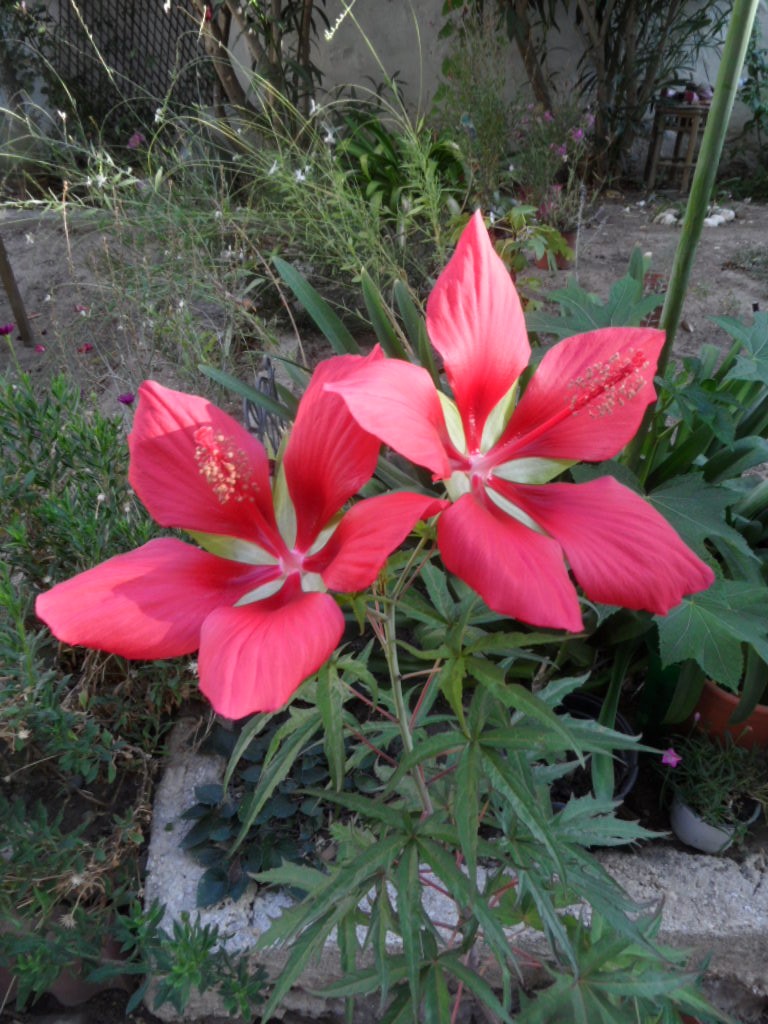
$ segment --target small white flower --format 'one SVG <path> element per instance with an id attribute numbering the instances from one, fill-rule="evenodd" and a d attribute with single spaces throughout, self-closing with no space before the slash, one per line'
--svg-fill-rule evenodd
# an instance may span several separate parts
<path id="1" fill-rule="evenodd" d="M 222 211 L 218 210 L 217 209 L 214 213 L 214 219 L 218 219 L 216 220 L 222 219 L 223 215 Z"/>
<path id="2" fill-rule="evenodd" d="M 279 168 L 278 161 L 274 160 L 268 172 L 268 176 L 272 176 L 277 172 Z"/>
<path id="3" fill-rule="evenodd" d="M 296 181 L 300 183 L 306 181 L 306 173 L 300 169 L 294 170 L 294 177 Z"/>
<path id="4" fill-rule="evenodd" d="M 163 10 L 165 14 L 169 14 L 171 9 L 171 0 L 166 0 L 163 4 Z"/>
<path id="5" fill-rule="evenodd" d="M 164 115 L 164 111 L 162 107 L 157 107 L 154 116 L 154 123 L 162 122 Z"/>
<path id="6" fill-rule="evenodd" d="M 64 122 L 66 122 L 67 118 L 67 114 L 65 111 L 61 110 L 57 110 L 57 113 L 60 119 Z"/>
<path id="7" fill-rule="evenodd" d="M 25 240 L 27 245 L 32 245 L 36 242 L 34 236 L 30 233 L 25 233 Z"/>
<path id="8" fill-rule="evenodd" d="M 177 307 L 179 310 L 183 310 L 185 306 L 185 300 L 182 298 L 178 300 Z"/>
<path id="9" fill-rule="evenodd" d="M 334 145 L 336 141 L 335 136 L 335 130 L 331 127 L 327 127 L 324 135 L 323 140 L 326 145 L 330 146 Z"/>
<path id="10" fill-rule="evenodd" d="M 97 188 L 103 188 L 107 182 L 106 176 L 102 174 L 98 174 L 95 179 L 95 183 Z"/>
<path id="11" fill-rule="evenodd" d="M 29 730 L 25 728 L 20 728 L 17 732 L 16 736 L 18 740 L 22 741 L 22 742 L 29 738 L 31 734 Z"/>

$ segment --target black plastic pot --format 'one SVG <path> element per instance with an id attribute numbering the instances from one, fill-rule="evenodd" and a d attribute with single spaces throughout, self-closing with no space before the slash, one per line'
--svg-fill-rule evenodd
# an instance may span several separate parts
<path id="1" fill-rule="evenodd" d="M 588 757 L 584 766 L 576 764 L 573 771 L 555 782 L 552 787 L 552 804 L 555 809 L 561 809 L 571 796 L 582 796 L 591 793 L 591 768 L 590 761 Z M 619 749 L 614 752 L 614 800 L 623 801 L 633 788 L 637 780 L 639 768 L 639 756 L 636 750 Z M 566 696 L 557 711 L 581 720 L 598 720 L 603 704 L 602 698 L 593 694 L 577 691 Z M 614 727 L 615 731 L 634 737 L 636 732 L 625 716 L 617 712 Z"/>

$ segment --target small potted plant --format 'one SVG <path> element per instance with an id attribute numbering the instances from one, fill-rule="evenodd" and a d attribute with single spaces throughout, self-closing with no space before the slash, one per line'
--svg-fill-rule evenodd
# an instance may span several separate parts
<path id="1" fill-rule="evenodd" d="M 722 743 L 704 733 L 694 732 L 664 753 L 662 762 L 665 767 L 665 786 L 669 786 L 673 794 L 670 815 L 671 826 L 677 837 L 686 844 L 706 853 L 721 853 L 733 843 L 743 840 L 748 828 L 768 805 L 768 759 L 763 751 L 738 746 L 728 735 Z"/>

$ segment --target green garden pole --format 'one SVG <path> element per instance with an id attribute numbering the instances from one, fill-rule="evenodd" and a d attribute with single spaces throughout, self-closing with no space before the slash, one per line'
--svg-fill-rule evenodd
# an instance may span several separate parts
<path id="1" fill-rule="evenodd" d="M 658 373 L 662 374 L 668 362 L 680 319 L 694 257 L 711 197 L 738 86 L 739 79 L 760 0 L 735 0 L 716 81 L 711 107 L 694 173 L 690 194 L 683 221 L 681 235 L 676 251 L 670 276 L 670 282 L 662 312 L 660 326 L 666 333 L 666 339 L 658 364 Z"/>

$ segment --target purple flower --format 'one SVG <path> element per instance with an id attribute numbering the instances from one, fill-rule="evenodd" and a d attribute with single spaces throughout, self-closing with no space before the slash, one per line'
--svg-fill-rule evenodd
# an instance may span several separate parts
<path id="1" fill-rule="evenodd" d="M 10 335 L 15 329 L 15 324 L 10 323 L 0 326 L 0 336 Z"/>
<path id="2" fill-rule="evenodd" d="M 128 392 L 118 395 L 117 401 L 125 405 L 130 405 L 134 402 L 135 396 L 133 392 Z"/>
<path id="3" fill-rule="evenodd" d="M 663 752 L 661 759 L 663 765 L 673 768 L 677 767 L 682 760 L 682 756 L 677 753 L 674 748 L 671 747 Z"/>
<path id="4" fill-rule="evenodd" d="M 584 132 L 582 128 L 578 127 L 573 130 L 571 134 L 573 140 L 577 142 L 581 141 L 584 137 Z"/>
<path id="5" fill-rule="evenodd" d="M 134 150 L 139 148 L 146 143 L 146 137 L 140 132 L 137 131 L 132 134 L 127 143 L 127 148 Z"/>
<path id="6" fill-rule="evenodd" d="M 34 346 L 34 351 L 37 353 L 43 353 L 46 351 L 46 347 L 43 343 L 39 343 Z"/>

